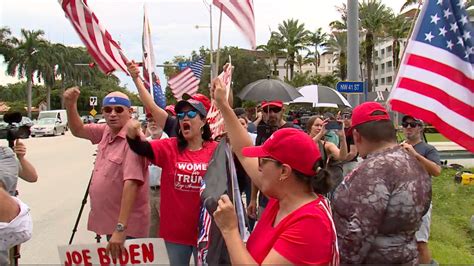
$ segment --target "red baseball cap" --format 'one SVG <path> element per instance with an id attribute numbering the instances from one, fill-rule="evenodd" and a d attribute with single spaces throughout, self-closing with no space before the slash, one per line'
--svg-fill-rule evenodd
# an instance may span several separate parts
<path id="1" fill-rule="evenodd" d="M 371 121 L 390 120 L 390 117 L 387 110 L 378 102 L 366 102 L 360 105 L 359 105 L 353 109 L 352 114 L 352 125 L 348 132 L 352 132 L 353 128 L 357 126 Z M 378 115 L 373 115 L 374 111 L 379 111 L 384 114 Z"/>
<path id="2" fill-rule="evenodd" d="M 278 100 L 274 101 L 263 101 L 261 105 L 262 108 L 264 108 L 268 106 L 275 106 L 281 108 L 283 107 L 283 102 Z"/>
<path id="3" fill-rule="evenodd" d="M 284 128 L 274 132 L 270 137 L 263 145 L 243 148 L 242 154 L 247 157 L 270 157 L 282 163 L 287 164 L 292 168 L 308 176 L 313 176 L 317 173 L 314 168 L 315 164 L 321 157 L 320 152 L 318 147 L 312 138 L 301 130 L 293 128 Z"/>
<path id="4" fill-rule="evenodd" d="M 184 100 L 193 99 L 198 101 L 202 103 L 204 106 L 206 110 L 206 112 L 208 112 L 211 106 L 211 102 L 209 98 L 206 96 L 202 94 L 198 93 L 196 93 L 192 95 L 190 95 L 186 93 L 185 92 L 182 96 L 183 101 Z"/>

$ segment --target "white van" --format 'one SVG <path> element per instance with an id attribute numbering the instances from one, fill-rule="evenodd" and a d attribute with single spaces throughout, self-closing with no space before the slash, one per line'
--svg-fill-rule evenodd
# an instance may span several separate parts
<path id="1" fill-rule="evenodd" d="M 62 109 L 61 110 L 57 110 L 43 111 L 40 112 L 38 117 L 38 121 L 44 118 L 53 118 L 57 119 L 58 122 L 59 120 L 59 124 L 64 126 L 66 128 L 66 132 L 68 129 L 68 120 L 66 110 Z"/>

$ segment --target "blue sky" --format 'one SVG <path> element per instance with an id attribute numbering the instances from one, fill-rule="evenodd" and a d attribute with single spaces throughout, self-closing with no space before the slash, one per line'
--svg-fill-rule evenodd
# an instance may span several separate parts
<path id="1" fill-rule="evenodd" d="M 203 0 L 88 0 L 89 5 L 101 22 L 121 45 L 127 56 L 131 59 L 141 60 L 141 42 L 143 11 L 143 6 L 146 2 L 152 28 L 152 36 L 156 60 L 158 64 L 171 59 L 176 55 L 183 55 L 188 56 L 192 50 L 197 50 L 202 46 L 209 47 L 210 41 L 210 33 L 209 28 L 195 29 L 196 25 L 209 26 L 209 12 Z M 1 0 L 0 5 L 0 25 L 9 27 L 14 35 L 19 35 L 21 29 L 41 29 L 45 31 L 45 38 L 51 41 L 73 46 L 83 45 L 65 16 L 57 1 L 53 0 Z M 347 1 L 332 0 L 254 0 L 256 27 L 257 45 L 266 43 L 270 35 L 270 29 L 275 30 L 282 21 L 291 18 L 298 19 L 305 24 L 307 29 L 314 30 L 321 26 L 325 31 L 329 30 L 328 23 L 340 17 L 335 7 L 340 6 Z M 223 16 L 221 46 L 238 46 L 244 48 L 250 48 L 249 44 L 240 32 L 224 14 Z M 18 81 L 16 77 L 9 77 L 5 75 L 5 67 L 2 61 L 0 65 L 0 84 L 12 83 Z M 214 47 L 217 47 L 217 33 L 219 18 L 218 9 L 213 7 Z M 382 0 L 383 3 L 398 12 L 405 0 Z M 131 90 L 136 91 L 130 78 L 123 74 L 116 73 L 122 84 Z M 161 69 L 157 69 L 163 82 L 166 83 Z"/>

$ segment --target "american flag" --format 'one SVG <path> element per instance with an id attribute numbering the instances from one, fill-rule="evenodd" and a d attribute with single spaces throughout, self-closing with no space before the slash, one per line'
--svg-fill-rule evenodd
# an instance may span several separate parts
<path id="1" fill-rule="evenodd" d="M 213 0 L 213 4 L 222 10 L 236 25 L 248 39 L 251 45 L 252 49 L 256 48 L 255 20 L 254 15 L 254 11 L 253 0 Z"/>
<path id="2" fill-rule="evenodd" d="M 186 93 L 190 95 L 195 94 L 198 90 L 203 68 L 204 64 L 204 58 L 201 58 L 193 62 L 187 67 L 182 71 L 174 77 L 169 80 L 168 83 L 172 92 L 177 100 L 181 100 L 183 94 Z"/>
<path id="3" fill-rule="evenodd" d="M 224 120 L 221 113 L 215 104 L 215 100 L 212 98 L 211 106 L 207 115 L 207 121 L 210 127 L 212 134 L 212 138 L 215 138 L 225 132 L 225 127 Z M 227 68 L 217 77 L 222 80 L 226 87 L 227 95 L 228 99 L 230 92 L 230 88 L 232 77 L 232 66 L 229 62 Z"/>
<path id="4" fill-rule="evenodd" d="M 89 53 L 93 58 L 102 72 L 109 74 L 116 70 L 121 70 L 127 73 L 126 61 L 127 61 L 122 52 L 120 47 L 113 39 L 109 33 L 99 22 L 97 18 L 90 8 L 87 5 L 86 0 L 58 0 L 67 17 L 70 21 L 86 47 Z"/>
<path id="5" fill-rule="evenodd" d="M 148 20 L 148 16 L 146 6 L 144 6 L 144 10 L 143 33 L 142 37 L 143 59 L 143 70 L 146 88 L 150 91 L 150 83 L 152 83 L 153 87 L 151 95 L 157 105 L 163 109 L 165 108 L 166 104 L 166 99 L 161 86 L 160 81 L 156 73 L 155 64 L 155 59 L 153 50 L 153 46 L 151 36 L 151 30 L 150 25 Z"/>
<path id="6" fill-rule="evenodd" d="M 424 4 L 409 42 L 389 100 L 393 110 L 408 114 L 432 124 L 439 132 L 468 150 L 474 153 L 474 73 L 473 69 L 474 57 L 472 42 L 473 25 L 471 23 L 464 7 L 464 1 L 452 0 L 427 0 Z"/>

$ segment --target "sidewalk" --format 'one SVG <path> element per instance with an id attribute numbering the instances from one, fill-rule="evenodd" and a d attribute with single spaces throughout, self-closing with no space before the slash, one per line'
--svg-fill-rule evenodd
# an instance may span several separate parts
<path id="1" fill-rule="evenodd" d="M 434 146 L 438 151 L 449 150 L 466 150 L 463 147 L 453 142 L 429 142 L 429 144 Z"/>
<path id="2" fill-rule="evenodd" d="M 430 142 L 429 144 L 433 145 L 438 151 L 442 152 L 444 151 L 449 153 L 449 151 L 460 151 L 458 150 L 466 151 L 466 149 L 459 145 L 453 142 Z M 467 159 L 463 158 L 459 158 L 449 159 L 449 157 L 446 159 L 441 158 L 443 162 L 444 161 L 447 160 L 447 165 L 454 164 L 459 164 L 464 166 L 465 167 L 474 167 L 474 159 L 470 158 Z M 453 153 L 456 154 L 456 152 Z"/>

